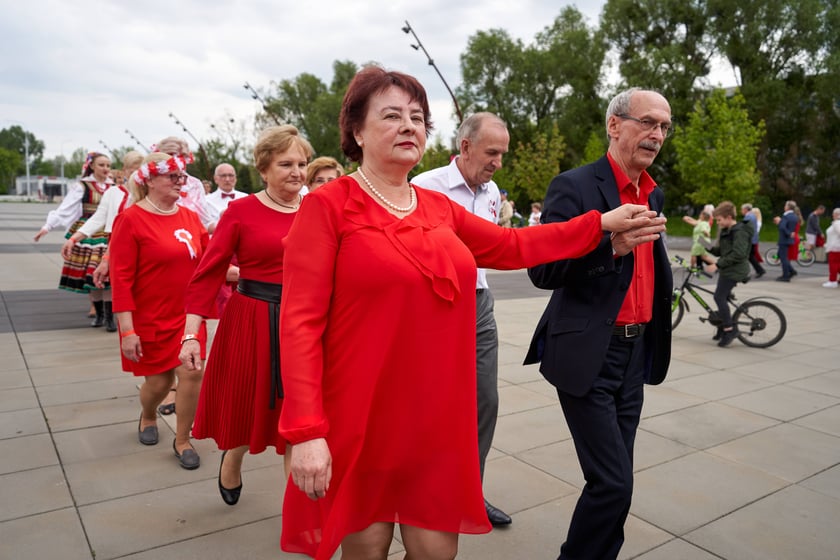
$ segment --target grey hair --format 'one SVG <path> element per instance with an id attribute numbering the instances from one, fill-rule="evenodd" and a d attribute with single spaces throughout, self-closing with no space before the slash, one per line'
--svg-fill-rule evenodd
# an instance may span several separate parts
<path id="1" fill-rule="evenodd" d="M 456 142 L 459 148 L 463 139 L 467 139 L 474 141 L 478 134 L 481 128 L 485 122 L 494 122 L 499 124 L 507 130 L 507 125 L 501 118 L 494 114 L 489 112 L 478 112 L 467 117 L 461 124 L 457 132 Z"/>
<path id="2" fill-rule="evenodd" d="M 156 146 L 157 150 L 160 152 L 172 155 L 186 155 L 190 153 L 189 145 L 185 139 L 173 136 L 169 136 L 159 141 Z"/>
<path id="3" fill-rule="evenodd" d="M 633 87 L 617 93 L 611 100 L 608 106 L 605 116 L 605 127 L 608 139 L 609 137 L 609 121 L 610 117 L 630 113 L 631 99 L 634 93 L 643 90 L 637 87 Z"/>
<path id="4" fill-rule="evenodd" d="M 743 211 L 747 211 L 747 212 L 751 211 L 753 207 L 752 206 L 750 203 L 745 203 L 741 205 L 741 210 Z"/>
<path id="5" fill-rule="evenodd" d="M 836 218 L 840 218 L 840 208 L 834 208 L 832 214 L 833 217 Z"/>

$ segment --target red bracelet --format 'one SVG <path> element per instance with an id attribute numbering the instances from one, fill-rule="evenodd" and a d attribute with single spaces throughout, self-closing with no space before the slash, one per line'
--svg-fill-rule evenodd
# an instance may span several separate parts
<path id="1" fill-rule="evenodd" d="M 136 335 L 136 331 L 133 329 L 129 329 L 129 330 L 121 332 L 120 334 L 121 338 L 124 338 L 129 336 Z"/>
<path id="2" fill-rule="evenodd" d="M 186 342 L 192 340 L 200 341 L 197 335 L 195 334 L 185 334 L 181 340 L 180 343 L 182 345 Z"/>
<path id="3" fill-rule="evenodd" d="M 107 253 L 106 253 L 102 255 L 101 260 L 104 261 L 109 261 L 110 257 L 111 256 Z"/>

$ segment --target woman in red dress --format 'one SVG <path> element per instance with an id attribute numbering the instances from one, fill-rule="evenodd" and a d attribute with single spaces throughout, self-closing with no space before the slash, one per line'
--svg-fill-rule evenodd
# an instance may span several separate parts
<path id="1" fill-rule="evenodd" d="M 203 319 L 214 315 L 218 288 L 223 283 L 232 256 L 237 255 L 239 270 L 238 286 L 225 308 L 214 339 L 202 385 L 193 433 L 196 438 L 213 438 L 223 451 L 219 470 L 218 487 L 224 501 L 231 506 L 237 503 L 242 489 L 241 465 L 246 451 L 256 455 L 272 445 L 278 454 L 285 454 L 287 445 L 277 429 L 282 402 L 282 388 L 279 365 L 279 306 L 283 281 L 283 242 L 297 213 L 312 148 L 292 125 L 267 128 L 260 136 L 254 150 L 255 165 L 265 183 L 265 190 L 256 195 L 233 201 L 222 215 L 205 255 L 191 281 L 187 292 L 185 333 L 195 333 Z M 189 340 L 182 345 L 180 358 L 187 371 L 201 370 L 200 348 L 196 341 Z"/>
<path id="2" fill-rule="evenodd" d="M 284 550 L 327 560 L 340 545 L 343 559 L 385 558 L 398 522 L 408 558 L 451 559 L 457 553 L 458 533 L 484 533 L 490 530 L 480 483 L 476 424 L 475 299 L 476 267 L 511 269 L 583 255 L 597 246 L 607 232 L 651 226 L 639 236 L 653 241 L 665 225 L 643 206 L 625 206 L 603 215 L 593 211 L 571 221 L 532 228 L 502 228 L 468 212 L 442 194 L 409 185 L 407 174 L 420 161 L 430 129 L 428 101 L 421 85 L 411 76 L 370 66 L 355 76 L 344 98 L 340 120 L 342 147 L 349 159 L 362 162 L 357 172 L 330 182 L 306 197 L 286 241 L 280 341 L 285 396 L 279 431 L 291 444 L 291 482 L 286 487 L 281 544 Z"/>
<path id="3" fill-rule="evenodd" d="M 120 329 L 123 370 L 146 378 L 140 390 L 141 412 L 137 437 L 145 446 L 158 443 L 157 408 L 169 391 L 176 376 L 179 380 L 176 402 L 178 413 L 173 451 L 184 469 L 194 469 L 200 467 L 200 458 L 190 442 L 190 430 L 193 422 L 201 381 L 201 371 L 187 371 L 181 367 L 179 358 L 180 344 L 189 339 L 198 338 L 203 348 L 207 330 L 202 327 L 183 340 L 185 295 L 187 286 L 201 258 L 208 236 L 196 213 L 177 205 L 181 186 L 186 182 L 185 161 L 180 157 L 153 152 L 130 182 L 136 203 L 117 216 L 111 238 L 110 276 L 114 296 L 113 303 Z"/>

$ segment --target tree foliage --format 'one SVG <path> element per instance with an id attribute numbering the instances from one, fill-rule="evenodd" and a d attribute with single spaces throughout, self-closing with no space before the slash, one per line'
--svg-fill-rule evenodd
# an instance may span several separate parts
<path id="1" fill-rule="evenodd" d="M 317 156 L 326 155 L 343 161 L 344 157 L 340 147 L 340 137 L 338 129 L 338 120 L 342 100 L 348 85 L 358 69 L 355 63 L 348 61 L 335 61 L 333 65 L 334 78 L 328 87 L 317 77 L 308 73 L 304 73 L 291 80 L 282 80 L 275 85 L 275 92 L 267 99 L 267 109 L 283 122 L 295 125 L 309 141 Z"/>
<path id="2" fill-rule="evenodd" d="M 677 170 L 690 190 L 686 196 L 697 205 L 709 203 L 716 204 L 724 200 L 730 200 L 737 204 L 754 200 L 759 188 L 759 175 L 756 165 L 757 150 L 764 134 L 764 125 L 760 121 L 756 126 L 752 123 L 745 107 L 745 99 L 738 93 L 728 98 L 723 90 L 715 90 L 705 102 L 698 102 L 696 109 L 690 116 L 680 135 L 673 138 L 678 157 Z"/>
<path id="3" fill-rule="evenodd" d="M 500 184 L 506 186 L 511 198 L 517 201 L 517 207 L 527 208 L 530 202 L 543 200 L 550 181 L 560 172 L 562 156 L 565 146 L 565 142 L 559 131 L 558 125 L 555 124 L 550 133 L 537 132 L 532 142 L 524 143 L 519 143 L 513 153 L 510 169 L 505 179 L 500 179 Z"/>

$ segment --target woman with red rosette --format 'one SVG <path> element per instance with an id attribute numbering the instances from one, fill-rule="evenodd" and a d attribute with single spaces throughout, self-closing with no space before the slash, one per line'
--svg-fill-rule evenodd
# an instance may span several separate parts
<path id="1" fill-rule="evenodd" d="M 117 216 L 111 239 L 110 277 L 114 295 L 114 306 L 120 330 L 123 370 L 146 378 L 140 390 L 141 412 L 137 437 L 142 444 L 153 445 L 158 443 L 157 408 L 169 391 L 176 376 L 179 382 L 176 400 L 178 415 L 173 449 L 183 469 L 194 469 L 200 467 L 200 458 L 190 442 L 190 435 L 201 383 L 201 372 L 182 369 L 178 357 L 181 343 L 196 339 L 204 350 L 207 332 L 202 324 L 183 338 L 185 294 L 188 283 L 198 264 L 208 241 L 208 235 L 195 212 L 177 205 L 180 190 L 186 179 L 186 161 L 181 157 L 153 152 L 129 183 L 136 203 Z"/>
<path id="2" fill-rule="evenodd" d="M 284 240 L 297 214 L 312 148 L 293 126 L 270 127 L 262 133 L 254 149 L 255 164 L 265 184 L 265 189 L 256 195 L 233 201 L 222 215 L 206 253 L 187 290 L 185 334 L 194 332 L 202 320 L 215 314 L 217 289 L 224 281 L 232 255 L 237 255 L 239 270 L 238 284 L 222 315 L 207 363 L 193 433 L 196 438 L 213 438 L 222 451 L 218 482 L 220 494 L 228 505 L 237 504 L 242 488 L 241 468 L 245 453 L 257 454 L 272 445 L 278 454 L 286 454 L 286 442 L 277 429 L 283 398 L 279 364 L 279 309 L 283 279 Z M 201 370 L 200 347 L 194 340 L 183 343 L 180 357 L 187 371 Z"/>

